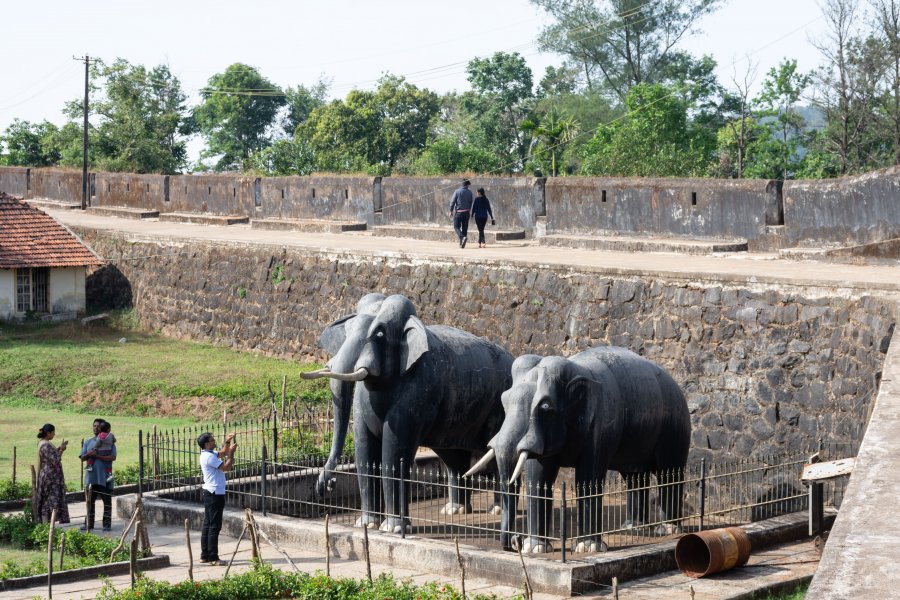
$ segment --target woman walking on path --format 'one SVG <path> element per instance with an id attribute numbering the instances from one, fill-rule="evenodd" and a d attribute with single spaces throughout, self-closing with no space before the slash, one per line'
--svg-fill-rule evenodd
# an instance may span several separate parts
<path id="1" fill-rule="evenodd" d="M 486 197 L 484 188 L 478 188 L 476 196 L 473 203 L 472 211 L 479 234 L 479 241 L 478 239 L 479 248 L 486 248 L 486 243 L 484 229 L 489 215 L 492 223 L 490 224 L 495 225 L 495 222 L 489 199 Z"/>
<path id="2" fill-rule="evenodd" d="M 37 480 L 36 497 L 34 501 L 36 508 L 36 515 L 41 522 L 49 522 L 53 511 L 56 510 L 57 522 L 61 524 L 69 523 L 69 513 L 65 497 L 66 489 L 62 467 L 61 458 L 69 443 L 64 439 L 58 448 L 51 443 L 55 436 L 55 427 L 51 424 L 44 424 L 36 436 L 41 440 L 38 445 L 38 451 L 39 471 Z"/>

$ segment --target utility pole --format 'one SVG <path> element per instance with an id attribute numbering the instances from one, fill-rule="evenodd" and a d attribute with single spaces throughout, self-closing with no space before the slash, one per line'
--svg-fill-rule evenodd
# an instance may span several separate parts
<path id="1" fill-rule="evenodd" d="M 83 117 L 83 153 L 82 176 L 82 188 L 81 209 L 86 211 L 88 199 L 88 129 L 89 125 L 88 121 L 89 109 L 89 67 L 91 60 L 87 54 L 82 57 L 77 57 L 73 56 L 73 60 L 83 61 L 85 66 Z"/>

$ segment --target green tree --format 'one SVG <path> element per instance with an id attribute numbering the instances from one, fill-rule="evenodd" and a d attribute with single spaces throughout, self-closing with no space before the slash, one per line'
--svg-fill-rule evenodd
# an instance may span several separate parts
<path id="1" fill-rule="evenodd" d="M 409 174 L 425 176 L 437 176 L 458 173 L 488 173 L 497 171 L 503 166 L 497 156 L 489 151 L 470 145 L 461 145 L 450 138 L 443 138 L 428 145 L 422 153 L 415 160 Z"/>
<path id="2" fill-rule="evenodd" d="M 521 124 L 529 115 L 533 102 L 533 75 L 522 56 L 517 53 L 496 52 L 491 58 L 476 58 L 469 62 L 467 68 L 467 78 L 473 90 L 461 97 L 462 108 L 471 115 L 475 128 L 471 135 L 470 142 L 481 148 L 489 149 L 509 165 L 508 171 L 522 170 L 527 155 L 528 141 Z"/>
<path id="3" fill-rule="evenodd" d="M 304 139 L 280 139 L 263 149 L 250 155 L 247 161 L 247 169 L 269 176 L 307 175 L 315 171 L 315 155 Z"/>
<path id="4" fill-rule="evenodd" d="M 193 130 L 186 102 L 187 98 L 178 80 L 164 64 L 148 69 L 141 65 L 133 65 L 123 59 L 118 59 L 111 65 L 97 64 L 96 82 L 102 93 L 91 104 L 96 120 L 95 158 L 98 167 L 105 170 L 144 173 L 176 173 L 183 169 L 187 160 L 186 137 Z"/>
<path id="5" fill-rule="evenodd" d="M 23 166 L 42 167 L 55 165 L 59 162 L 61 155 L 58 148 L 47 142 L 59 131 L 57 127 L 46 120 L 40 123 L 33 123 L 15 118 L 12 123 L 6 128 L 0 139 L 6 146 L 7 152 L 3 157 L 4 164 L 12 166 Z"/>
<path id="6" fill-rule="evenodd" d="M 571 117 L 563 114 L 555 107 L 551 107 L 544 115 L 524 120 L 521 127 L 533 136 L 532 148 L 528 151 L 535 163 L 541 155 L 549 154 L 550 160 L 550 172 L 553 177 L 557 177 L 557 155 L 562 153 L 566 145 L 576 137 L 578 132 L 578 123 Z"/>
<path id="7" fill-rule="evenodd" d="M 301 85 L 294 87 L 288 87 L 285 91 L 286 112 L 282 120 L 282 128 L 287 137 L 293 137 L 298 126 L 305 122 L 315 109 L 326 104 L 330 81 L 320 77 L 314 85 L 308 87 Z"/>
<path id="8" fill-rule="evenodd" d="M 541 33 L 539 40 L 541 49 L 558 53 L 568 58 L 572 65 L 580 65 L 588 89 L 603 88 L 623 102 L 631 87 L 643 83 L 663 83 L 668 73 L 677 44 L 688 33 L 694 29 L 699 19 L 715 10 L 725 0 L 661 0 L 654 2 L 643 0 L 530 0 L 533 4 L 544 10 L 553 21 Z"/>
<path id="9" fill-rule="evenodd" d="M 584 146 L 582 173 L 586 175 L 654 177 L 658 176 L 685 177 L 696 176 L 709 159 L 694 147 L 688 121 L 686 103 L 671 90 L 659 84 L 639 84 L 630 90 L 626 99 L 627 114 L 620 120 L 598 128 L 590 142 Z"/>
<path id="10" fill-rule="evenodd" d="M 281 89 L 260 74 L 255 67 L 235 62 L 223 72 L 213 75 L 208 81 L 208 86 L 201 91 L 202 103 L 193 111 L 199 128 L 207 141 L 207 150 L 202 154 L 207 157 L 219 156 L 215 170 L 239 169 L 251 154 L 271 144 L 269 130 L 279 110 L 285 104 L 285 97 Z"/>
<path id="11" fill-rule="evenodd" d="M 802 135 L 805 120 L 797 109 L 797 104 L 810 82 L 810 76 L 797 71 L 797 60 L 784 59 L 777 67 L 772 67 L 763 83 L 763 88 L 755 103 L 759 108 L 760 123 L 765 130 L 748 151 L 748 164 L 746 173 L 747 177 L 782 179 L 788 179 L 793 176 L 800 164 L 800 155 L 799 150 L 803 142 Z"/>

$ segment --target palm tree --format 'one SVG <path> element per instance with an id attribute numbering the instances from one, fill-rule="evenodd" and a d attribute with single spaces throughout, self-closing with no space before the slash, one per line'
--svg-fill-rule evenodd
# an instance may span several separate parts
<path id="1" fill-rule="evenodd" d="M 551 169 L 553 177 L 557 176 L 556 161 L 557 152 L 561 151 L 564 145 L 571 141 L 577 136 L 579 124 L 574 117 L 563 115 L 553 105 L 543 117 L 537 116 L 532 119 L 527 119 L 521 123 L 521 129 L 532 134 L 532 140 L 529 150 L 529 155 L 533 155 L 534 147 L 541 142 L 551 154 Z"/>

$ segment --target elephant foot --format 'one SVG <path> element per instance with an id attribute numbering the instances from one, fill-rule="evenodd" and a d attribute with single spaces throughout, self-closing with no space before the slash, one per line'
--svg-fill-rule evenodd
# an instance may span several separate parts
<path id="1" fill-rule="evenodd" d="M 672 523 L 664 523 L 657 526 L 654 530 L 654 534 L 661 537 L 663 536 L 678 535 L 682 533 L 682 528 L 678 524 Z"/>
<path id="2" fill-rule="evenodd" d="M 369 529 L 377 529 L 379 525 L 377 517 L 373 516 L 366 515 L 360 517 L 356 520 L 355 527 L 363 527 L 363 523 L 365 522 L 365 526 Z"/>
<path id="3" fill-rule="evenodd" d="M 600 539 L 591 539 L 589 540 L 583 540 L 577 543 L 574 549 L 574 553 L 589 553 L 604 552 L 608 551 L 608 545 Z"/>
<path id="4" fill-rule="evenodd" d="M 499 505 L 494 504 L 496 505 L 492 505 L 488 510 L 487 513 L 493 515 L 498 515 L 502 514 L 502 507 Z"/>
<path id="5" fill-rule="evenodd" d="M 525 540 L 521 547 L 521 552 L 525 554 L 534 553 L 532 554 L 548 553 L 553 552 L 553 548 L 549 541 L 529 538 Z M 514 549 L 518 549 L 520 542 L 519 536 L 514 536 L 512 545 Z"/>
<path id="6" fill-rule="evenodd" d="M 401 521 L 399 518 L 391 517 L 383 521 L 380 527 L 380 531 L 391 533 L 401 533 Z M 402 525 L 405 529 L 405 533 L 411 533 L 411 524 L 409 519 L 403 519 Z"/>
<path id="7" fill-rule="evenodd" d="M 472 505 L 465 505 L 452 502 L 449 502 L 440 509 L 439 513 L 442 515 L 457 515 L 455 514 L 463 515 L 472 513 Z"/>

